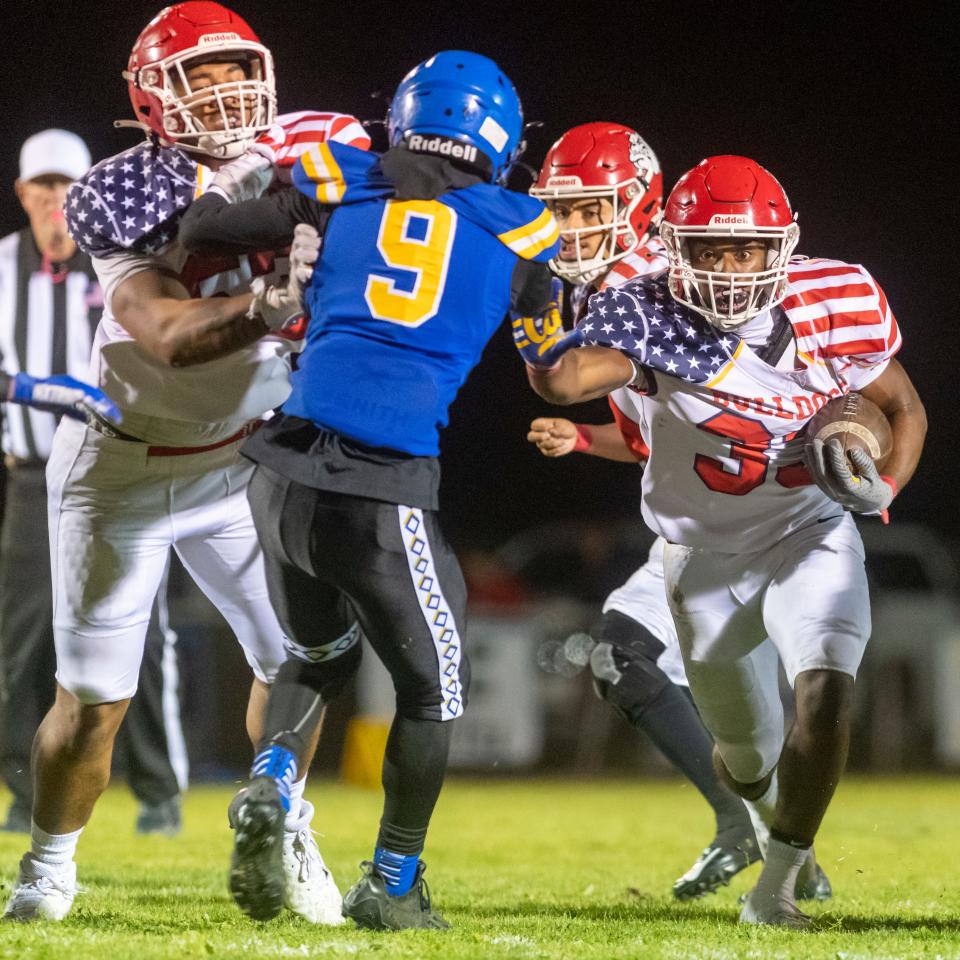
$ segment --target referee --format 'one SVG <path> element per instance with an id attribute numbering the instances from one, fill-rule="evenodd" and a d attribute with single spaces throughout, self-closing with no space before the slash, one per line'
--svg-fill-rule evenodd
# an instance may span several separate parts
<path id="1" fill-rule="evenodd" d="M 90 155 L 84 142 L 72 132 L 50 128 L 31 137 L 22 145 L 16 192 L 30 225 L 0 240 L 0 370 L 11 376 L 27 370 L 40 378 L 63 373 L 86 380 L 93 339 L 102 308 L 102 296 L 90 259 L 78 249 L 66 229 L 63 209 L 68 185 L 90 167 Z M 47 544 L 47 497 L 44 471 L 57 423 L 51 414 L 8 403 L 4 412 L 3 448 L 6 479 L 4 522 L 0 542 L 0 774 L 14 796 L 2 830 L 30 832 L 32 800 L 30 753 L 35 731 L 54 700 L 56 662 L 53 639 L 50 559 Z M 129 782 L 140 803 L 137 832 L 174 834 L 180 829 L 180 793 L 187 783 L 187 764 L 177 697 L 176 637 L 167 624 L 165 581 L 154 607 L 137 695 L 125 720 Z"/>

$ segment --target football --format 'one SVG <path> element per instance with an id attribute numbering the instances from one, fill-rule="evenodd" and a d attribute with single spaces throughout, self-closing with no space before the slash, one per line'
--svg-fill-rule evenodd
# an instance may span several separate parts
<path id="1" fill-rule="evenodd" d="M 857 448 L 866 450 L 881 473 L 892 448 L 892 432 L 886 416 L 875 404 L 858 393 L 852 392 L 827 402 L 806 424 L 807 443 L 817 439 L 824 441 L 835 438 L 840 440 L 845 453 Z"/>

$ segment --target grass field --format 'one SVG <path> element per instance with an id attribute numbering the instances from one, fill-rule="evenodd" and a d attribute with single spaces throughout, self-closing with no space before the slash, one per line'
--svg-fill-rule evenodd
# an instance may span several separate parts
<path id="1" fill-rule="evenodd" d="M 710 837 L 708 812 L 691 788 L 674 783 L 452 781 L 442 795 L 427 851 L 434 901 L 454 926 L 450 932 L 367 933 L 348 928 L 325 929 L 286 919 L 256 925 L 237 912 L 226 891 L 225 876 L 230 840 L 223 813 L 232 790 L 198 787 L 186 798 L 184 834 L 175 839 L 133 837 L 134 802 L 124 789 L 113 789 L 103 798 L 82 841 L 78 861 L 83 892 L 70 918 L 61 925 L 0 925 L 0 957 L 117 960 L 129 958 L 289 957 L 516 958 L 696 958 L 702 960 L 797 958 L 960 958 L 960 782 L 948 780 L 848 780 L 841 786 L 818 845 L 821 861 L 834 883 L 835 901 L 811 908 L 821 927 L 815 934 L 738 927 L 736 896 L 748 888 L 757 866 L 712 898 L 683 905 L 672 900 L 669 886 Z M 317 805 L 321 848 L 343 890 L 356 877 L 358 861 L 369 856 L 379 811 L 379 795 L 338 785 L 320 784 L 307 793 Z M 6 892 L 25 838 L 0 834 L 1 874 Z"/>

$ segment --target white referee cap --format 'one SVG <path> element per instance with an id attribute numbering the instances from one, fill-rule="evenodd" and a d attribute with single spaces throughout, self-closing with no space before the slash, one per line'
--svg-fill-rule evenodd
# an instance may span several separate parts
<path id="1" fill-rule="evenodd" d="M 91 166 L 90 152 L 82 139 L 74 133 L 62 129 L 52 128 L 40 132 L 28 138 L 22 145 L 19 162 L 20 180 L 27 181 L 45 175 L 59 175 L 75 180 L 82 176 Z"/>

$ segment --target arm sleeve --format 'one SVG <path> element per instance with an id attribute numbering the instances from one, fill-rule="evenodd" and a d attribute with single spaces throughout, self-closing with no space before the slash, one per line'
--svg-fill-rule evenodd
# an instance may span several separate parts
<path id="1" fill-rule="evenodd" d="M 510 303 L 511 311 L 522 316 L 536 316 L 546 309 L 551 300 L 552 282 L 552 274 L 547 264 L 518 258 L 511 278 Z"/>
<path id="2" fill-rule="evenodd" d="M 281 249 L 291 244 L 296 224 L 309 222 L 322 234 L 331 213 L 324 206 L 297 191 L 288 189 L 259 199 L 231 204 L 218 195 L 208 193 L 194 202 L 182 219 L 179 229 L 179 240 L 188 251 L 197 253 L 238 254 Z"/>

